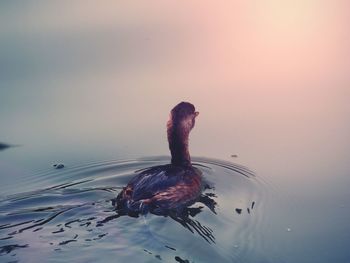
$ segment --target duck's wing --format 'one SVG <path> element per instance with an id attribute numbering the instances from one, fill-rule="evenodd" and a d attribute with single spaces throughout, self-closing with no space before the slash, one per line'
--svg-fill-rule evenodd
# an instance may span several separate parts
<path id="1" fill-rule="evenodd" d="M 135 201 L 141 201 L 145 203 L 151 203 L 157 206 L 169 209 L 177 207 L 180 204 L 185 204 L 192 201 L 197 198 L 201 190 L 201 176 L 198 170 L 178 167 L 164 167 L 161 169 L 155 169 L 149 170 L 139 176 L 136 183 L 133 188 L 133 192 L 132 199 Z"/>
<path id="2" fill-rule="evenodd" d="M 191 184 L 182 182 L 168 188 L 163 191 L 156 194 L 151 198 L 150 197 L 149 202 L 155 204 L 157 207 L 169 209 L 173 209 L 179 207 L 179 205 L 188 205 L 197 199 L 199 195 L 201 189 L 199 180 L 192 180 Z"/>
<path id="3" fill-rule="evenodd" d="M 169 188 L 176 186 L 180 181 L 182 181 L 186 173 L 185 169 L 178 169 L 174 170 L 171 166 L 158 166 L 157 167 L 153 167 L 142 172 L 130 181 L 128 185 L 132 190 L 132 199 L 135 201 L 151 198 L 161 192 L 165 191 Z"/>

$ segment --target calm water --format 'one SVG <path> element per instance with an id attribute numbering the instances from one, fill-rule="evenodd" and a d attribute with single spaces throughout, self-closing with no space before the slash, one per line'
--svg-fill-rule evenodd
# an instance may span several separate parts
<path id="1" fill-rule="evenodd" d="M 350 190 L 350 147 L 349 64 L 350 58 L 349 5 L 344 1 L 270 1 L 187 1 L 182 3 L 177 1 L 139 1 L 138 5 L 105 0 L 101 1 L 52 1 L 39 4 L 28 0 L 24 5 L 14 1 L 0 3 L 0 262 L 163 262 L 277 262 L 290 263 L 323 262 L 350 262 Z M 165 126 L 170 109 L 182 100 L 193 102 L 200 114 L 190 138 L 190 150 L 194 163 L 212 187 L 203 193 L 204 202 L 195 204 L 189 211 L 189 217 L 183 221 L 161 216 L 117 217 L 113 207 L 113 199 L 137 170 L 169 162 Z M 64 164 L 64 168 L 56 169 L 55 164 Z"/>
<path id="2" fill-rule="evenodd" d="M 168 157 L 133 160 L 96 162 L 38 173 L 29 180 L 34 189 L 33 180 L 40 182 L 40 190 L 11 195 L 1 200 L 1 255 L 6 261 L 17 260 L 27 262 L 29 257 L 33 262 L 45 259 L 56 261 L 64 261 L 68 259 L 76 261 L 89 261 L 104 262 L 116 259 L 117 263 L 132 259 L 138 262 L 153 262 L 161 259 L 167 262 L 175 262 L 175 257 L 190 261 L 211 262 L 215 260 L 220 262 L 245 261 L 250 258 L 253 252 L 255 260 L 264 255 L 262 237 L 258 230 L 265 219 L 262 215 L 266 196 L 264 184 L 258 181 L 250 171 L 241 166 L 210 159 L 194 159 L 195 166 L 201 169 L 211 187 L 202 194 L 207 206 L 197 203 L 191 207 L 191 214 L 188 219 L 175 221 L 169 217 L 147 215 L 136 218 L 125 216 L 115 218 L 116 213 L 112 203 L 118 192 L 135 174 L 135 170 L 169 162 Z M 220 174 L 220 180 L 215 179 Z M 84 254 L 77 253 L 77 249 Z"/>

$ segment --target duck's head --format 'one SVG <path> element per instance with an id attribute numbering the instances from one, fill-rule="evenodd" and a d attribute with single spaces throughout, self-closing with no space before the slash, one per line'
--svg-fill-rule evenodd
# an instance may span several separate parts
<path id="1" fill-rule="evenodd" d="M 178 104 L 171 110 L 170 114 L 170 118 L 168 124 L 168 128 L 169 126 L 174 127 L 176 127 L 182 130 L 183 133 L 189 133 L 194 126 L 195 124 L 195 120 L 199 113 L 195 109 L 194 105 L 188 102 L 182 102 Z"/>

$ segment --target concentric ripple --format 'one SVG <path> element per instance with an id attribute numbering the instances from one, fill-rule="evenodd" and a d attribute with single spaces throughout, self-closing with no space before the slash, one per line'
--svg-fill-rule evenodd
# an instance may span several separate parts
<path id="1" fill-rule="evenodd" d="M 38 190 L 6 196 L 0 200 L 0 261 L 10 261 L 27 262 L 28 258 L 36 262 L 46 261 L 59 262 L 68 257 L 70 261 L 89 262 L 124 262 L 128 260 L 134 262 L 209 262 L 248 262 L 249 255 L 258 255 L 261 242 L 257 229 L 262 225 L 264 220 L 262 211 L 264 204 L 265 187 L 250 170 L 243 166 L 209 158 L 193 158 L 194 165 L 201 170 L 208 185 L 200 200 L 188 209 L 186 219 L 173 216 L 158 216 L 150 214 L 136 218 L 117 215 L 112 202 L 122 187 L 140 170 L 153 166 L 169 163 L 167 156 L 132 160 L 96 162 L 58 170 L 54 169 L 31 176 L 31 187 Z"/>

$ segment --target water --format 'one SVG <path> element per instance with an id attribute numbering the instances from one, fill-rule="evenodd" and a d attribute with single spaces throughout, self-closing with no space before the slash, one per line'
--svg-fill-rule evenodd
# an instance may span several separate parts
<path id="1" fill-rule="evenodd" d="M 318 234 L 324 233 L 338 235 L 344 231 L 344 225 L 332 226 L 333 233 L 329 233 L 330 228 L 320 229 L 321 222 L 347 216 L 347 203 L 332 204 L 332 200 L 325 204 L 320 204 L 321 199 L 309 204 L 311 198 L 303 198 L 302 205 L 295 196 L 290 196 L 280 192 L 277 186 L 255 174 L 245 167 L 231 162 L 205 158 L 193 158 L 194 165 L 202 171 L 205 179 L 211 187 L 202 193 L 208 202 L 194 204 L 191 208 L 191 215 L 184 220 L 149 214 L 135 218 L 127 216 L 116 217 L 113 201 L 120 190 L 135 174 L 139 170 L 147 167 L 169 163 L 169 157 L 154 157 L 149 158 L 92 162 L 84 164 L 68 165 L 60 169 L 52 167 L 23 178 L 18 184 L 18 189 L 32 188 L 30 192 L 18 190 L 16 194 L 2 195 L 0 202 L 0 257 L 3 262 L 35 262 L 39 261 L 60 262 L 68 259 L 79 262 L 93 261 L 98 262 L 124 262 L 131 259 L 137 262 L 208 262 L 289 262 L 298 256 L 290 253 L 300 246 L 294 242 L 299 241 L 310 247 L 324 245 L 328 241 L 314 240 L 316 246 L 304 240 L 309 233 Z M 338 250 L 342 243 L 345 249 L 346 243 L 330 241 L 330 246 L 336 245 Z M 338 257 L 345 260 L 347 256 L 346 252 Z"/>
<path id="2" fill-rule="evenodd" d="M 35 191 L 20 193 L 4 197 L 0 200 L 0 244 L 2 261 L 39 261 L 45 258 L 55 261 L 63 261 L 68 258 L 75 261 L 88 261 L 105 262 L 115 258 L 119 263 L 131 259 L 141 262 L 154 262 L 155 258 L 167 262 L 174 262 L 175 258 L 192 261 L 211 262 L 215 259 L 221 262 L 244 262 L 251 253 L 260 255 L 262 238 L 257 232 L 264 218 L 262 212 L 264 205 L 264 185 L 255 178 L 253 173 L 241 166 L 211 159 L 195 158 L 194 165 L 202 170 L 206 180 L 211 187 L 203 192 L 204 203 L 197 203 L 190 207 L 190 216 L 186 218 L 172 218 L 148 214 L 135 218 L 127 216 L 116 217 L 113 200 L 124 185 L 135 175 L 135 171 L 151 166 L 168 163 L 170 159 L 163 157 L 136 160 L 98 162 L 52 170 L 36 174 L 31 177 L 31 186 L 35 188 L 33 181 L 40 181 L 40 189 Z"/>
<path id="3" fill-rule="evenodd" d="M 350 162 L 349 51 L 349 4 L 345 1 L 270 1 L 157 1 L 119 2 L 104 0 L 100 1 L 52 1 L 39 4 L 31 1 L 21 4 L 12 1 L 0 3 L 0 262 L 126 262 L 258 262 L 309 263 L 350 262 L 350 224 Z M 213 187 L 204 192 L 206 202 L 195 204 L 188 219 L 184 221 L 150 214 L 136 218 L 125 216 L 117 218 L 112 201 L 137 170 L 170 162 L 165 128 L 170 109 L 181 101 L 190 101 L 200 113 L 190 137 L 190 152 L 196 165 Z"/>

